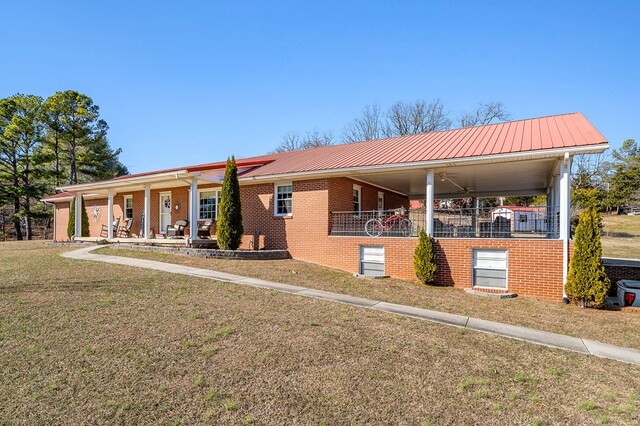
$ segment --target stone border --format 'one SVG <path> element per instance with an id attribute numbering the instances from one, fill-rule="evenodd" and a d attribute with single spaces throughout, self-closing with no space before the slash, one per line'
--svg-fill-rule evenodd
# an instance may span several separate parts
<path id="1" fill-rule="evenodd" d="M 104 247 L 120 248 L 129 250 L 168 253 L 201 258 L 226 259 L 263 260 L 274 260 L 289 259 L 290 256 L 287 250 L 227 250 L 198 248 L 153 246 L 129 244 L 108 244 Z"/>

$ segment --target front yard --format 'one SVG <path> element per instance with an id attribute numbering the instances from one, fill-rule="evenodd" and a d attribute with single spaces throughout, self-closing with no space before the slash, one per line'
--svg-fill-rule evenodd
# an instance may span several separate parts
<path id="1" fill-rule="evenodd" d="M 98 253 L 142 258 L 217 270 L 230 273 L 341 293 L 378 300 L 438 310 L 554 332 L 640 349 L 640 312 L 595 310 L 580 309 L 574 306 L 522 298 L 498 300 L 469 295 L 458 289 L 446 287 L 422 286 L 401 280 L 391 279 L 375 280 L 357 278 L 348 273 L 294 260 L 260 261 L 204 259 L 163 253 L 127 250 L 106 247 L 93 252 Z"/>
<path id="2" fill-rule="evenodd" d="M 0 424 L 352 424 L 637 424 L 640 420 L 640 367 L 348 306 L 215 281 L 106 264 L 64 259 L 58 255 L 69 248 L 45 246 L 41 243 L 0 243 L 0 378 Z M 276 269 L 272 263 L 228 262 L 228 268 L 247 275 L 258 267 L 265 277 L 309 286 L 324 281 L 348 293 L 374 285 L 377 294 L 453 308 L 449 298 L 459 292 L 448 289 L 422 289 L 394 281 L 353 281 L 345 274 L 287 260 Z M 510 305 L 472 298 L 492 316 L 506 310 L 518 318 L 520 309 L 546 317 L 542 303 L 519 300 Z M 552 311 L 570 312 L 566 322 L 591 314 L 552 305 Z M 210 267 L 222 268 L 215 261 L 175 257 L 174 261 L 210 263 Z M 629 324 L 637 324 L 637 316 L 627 315 Z M 594 332 L 606 321 L 595 319 Z M 472 302 L 463 305 L 473 313 Z"/>

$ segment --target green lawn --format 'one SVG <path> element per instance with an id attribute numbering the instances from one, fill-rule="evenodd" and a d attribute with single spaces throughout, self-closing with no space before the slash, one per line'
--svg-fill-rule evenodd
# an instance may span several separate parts
<path id="1" fill-rule="evenodd" d="M 603 215 L 603 224 L 604 226 L 602 239 L 603 253 L 604 257 L 612 257 L 640 259 L 640 216 L 618 215 Z"/>
<path id="2" fill-rule="evenodd" d="M 126 250 L 108 247 L 97 249 L 98 253 L 149 259 L 217 270 L 230 273 L 341 293 L 378 300 L 438 310 L 554 332 L 640 349 L 640 315 L 626 311 L 617 311 L 582 309 L 572 305 L 565 305 L 560 302 L 548 302 L 519 297 L 514 299 L 491 299 L 467 294 L 460 289 L 448 287 L 426 286 L 396 279 L 373 280 L 357 278 L 348 273 L 295 260 L 259 261 L 206 259 L 164 253 Z"/>
<path id="3" fill-rule="evenodd" d="M 640 420 L 640 371 L 639 367 L 368 310 L 254 288 L 115 265 L 65 259 L 58 255 L 67 248 L 45 246 L 41 243 L 0 243 L 0 424 L 407 424 L 638 424 Z"/>

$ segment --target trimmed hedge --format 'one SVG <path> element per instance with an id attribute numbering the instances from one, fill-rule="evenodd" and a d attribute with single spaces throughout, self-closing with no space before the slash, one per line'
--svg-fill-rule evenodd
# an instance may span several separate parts
<path id="1" fill-rule="evenodd" d="M 419 241 L 414 253 L 414 269 L 417 277 L 420 282 L 426 284 L 433 284 L 436 279 L 437 268 L 436 259 L 436 252 L 434 246 L 434 239 L 426 234 L 425 230 L 421 229 L 419 233 Z"/>

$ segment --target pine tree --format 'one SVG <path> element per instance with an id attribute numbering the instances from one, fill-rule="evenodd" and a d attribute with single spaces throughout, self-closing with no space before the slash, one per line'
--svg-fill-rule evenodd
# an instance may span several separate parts
<path id="1" fill-rule="evenodd" d="M 436 254 L 434 246 L 434 241 L 432 237 L 428 236 L 423 228 L 419 233 L 419 238 L 418 245 L 414 252 L 414 268 L 417 278 L 421 283 L 430 284 L 434 283 L 436 279 L 437 268 L 436 259 Z"/>
<path id="2" fill-rule="evenodd" d="M 240 246 L 243 230 L 239 184 L 237 174 L 237 168 L 233 155 L 227 162 L 222 188 L 219 210 L 219 214 L 216 233 L 219 247 L 224 250 L 235 250 Z"/>
<path id="3" fill-rule="evenodd" d="M 575 303 L 583 307 L 601 307 L 607 298 L 611 283 L 605 272 L 602 260 L 602 247 L 600 239 L 600 218 L 596 208 L 588 208 L 580 214 L 575 233 L 574 246 L 574 251 L 571 261 L 565 289 L 567 295 Z"/>
<path id="4" fill-rule="evenodd" d="M 75 212 L 76 198 L 74 197 L 71 203 L 69 213 L 69 218 L 67 230 L 67 234 L 69 239 L 75 235 Z M 81 233 L 82 237 L 90 237 L 89 225 L 89 221 L 85 206 L 84 200 L 83 198 L 81 202 L 82 222 L 82 228 Z"/>

